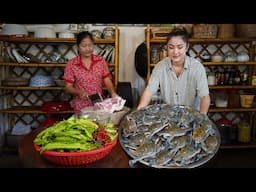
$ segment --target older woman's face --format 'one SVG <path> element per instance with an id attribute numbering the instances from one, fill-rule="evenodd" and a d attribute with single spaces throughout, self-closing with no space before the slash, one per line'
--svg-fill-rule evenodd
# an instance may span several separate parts
<path id="1" fill-rule="evenodd" d="M 170 58 L 172 62 L 176 63 L 183 62 L 186 55 L 187 47 L 187 45 L 181 37 L 177 36 L 171 38 L 170 39 L 167 44 L 168 55 Z"/>
<path id="2" fill-rule="evenodd" d="M 81 42 L 78 47 L 79 51 L 80 54 L 86 57 L 92 56 L 90 55 L 92 54 L 94 49 L 94 45 L 91 39 L 89 38 L 84 38 Z"/>

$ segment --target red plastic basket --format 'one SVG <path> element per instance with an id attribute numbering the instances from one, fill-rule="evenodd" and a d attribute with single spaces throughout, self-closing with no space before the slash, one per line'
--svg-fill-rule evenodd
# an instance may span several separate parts
<path id="1" fill-rule="evenodd" d="M 66 152 L 46 151 L 42 151 L 41 154 L 45 159 L 55 164 L 65 166 L 79 166 L 84 165 L 89 163 L 94 162 L 100 159 L 101 159 L 110 153 L 112 149 L 116 144 L 117 142 L 117 138 L 111 142 L 103 147 L 96 149 L 88 151 L 78 152 Z M 34 148 L 38 151 L 40 151 L 40 146 L 34 144 Z"/>

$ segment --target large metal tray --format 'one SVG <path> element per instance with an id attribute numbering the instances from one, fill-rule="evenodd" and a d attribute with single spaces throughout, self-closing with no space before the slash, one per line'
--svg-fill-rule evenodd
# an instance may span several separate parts
<path id="1" fill-rule="evenodd" d="M 166 169 L 170 169 L 189 168 L 195 168 L 201 166 L 206 163 L 213 158 L 219 149 L 221 142 L 221 137 L 218 129 L 214 123 L 209 119 L 208 120 L 210 121 L 215 132 L 215 135 L 217 139 L 217 145 L 212 153 L 210 153 L 206 156 L 197 161 L 194 162 L 184 166 L 176 166 L 172 165 L 168 166 L 163 166 L 151 165 L 148 161 L 144 160 L 137 161 L 147 166 L 155 168 Z M 120 143 L 123 149 L 132 159 L 136 159 L 138 157 L 125 145 L 124 140 L 125 140 L 123 135 L 124 123 L 124 119 L 122 119 L 118 132 L 119 138 Z M 135 113 L 135 111 L 134 111 L 129 114 Z M 167 105 L 165 104 L 159 104 L 162 105 Z M 185 107 L 183 106 L 178 106 L 181 107 Z M 157 104 L 158 106 L 160 105 L 158 104 Z"/>

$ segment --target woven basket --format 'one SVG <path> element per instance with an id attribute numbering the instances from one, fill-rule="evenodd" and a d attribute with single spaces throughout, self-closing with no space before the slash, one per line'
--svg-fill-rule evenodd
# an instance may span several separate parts
<path id="1" fill-rule="evenodd" d="M 217 36 L 217 32 L 218 28 L 216 24 L 195 24 L 193 27 L 193 38 L 216 38 Z"/>
<path id="2" fill-rule="evenodd" d="M 111 142 L 103 147 L 96 149 L 88 151 L 78 152 L 67 152 L 47 151 L 43 151 L 40 153 L 45 159 L 54 164 L 64 166 L 79 166 L 94 162 L 98 160 L 103 158 L 111 152 L 112 148 L 116 145 L 117 141 L 117 136 L 116 139 Z M 34 148 L 38 151 L 40 151 L 40 146 L 34 144 Z"/>
<path id="3" fill-rule="evenodd" d="M 218 27 L 218 38 L 232 38 L 234 37 L 235 29 L 235 25 L 233 24 L 219 24 Z"/>
<path id="4" fill-rule="evenodd" d="M 167 35 L 169 34 L 171 30 L 175 28 L 174 24 L 173 26 L 165 27 L 152 27 L 151 30 L 151 34 L 152 38 L 162 39 L 166 39 Z"/>
<path id="5" fill-rule="evenodd" d="M 256 37 L 256 24 L 236 24 L 236 33 L 237 37 L 243 37 L 252 38 Z"/>

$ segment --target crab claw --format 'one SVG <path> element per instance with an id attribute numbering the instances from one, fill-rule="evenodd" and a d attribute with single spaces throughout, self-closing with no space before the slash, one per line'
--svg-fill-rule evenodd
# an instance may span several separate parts
<path id="1" fill-rule="evenodd" d="M 129 167 L 134 168 L 134 166 L 137 161 L 136 159 L 134 160 L 129 160 Z"/>

